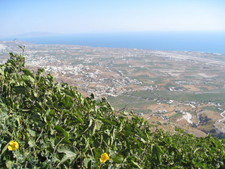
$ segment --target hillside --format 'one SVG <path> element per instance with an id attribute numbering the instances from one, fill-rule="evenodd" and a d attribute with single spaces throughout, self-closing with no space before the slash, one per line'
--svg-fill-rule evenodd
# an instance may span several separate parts
<path id="1" fill-rule="evenodd" d="M 22 54 L 16 54 L 10 53 L 10 59 L 5 63 L 0 66 L 0 138 L 0 168 L 169 168 L 223 168 L 225 161 L 225 140 L 208 136 L 205 138 L 197 138 L 192 135 L 186 134 L 179 129 L 172 135 L 159 130 L 152 132 L 150 124 L 142 118 L 126 112 L 115 112 L 105 98 L 97 101 L 92 94 L 88 97 L 84 97 L 74 88 L 65 83 L 60 84 L 54 81 L 53 75 L 45 75 L 43 69 L 39 69 L 34 73 L 24 67 L 25 63 L 25 59 Z"/>
<path id="2" fill-rule="evenodd" d="M 223 115 L 225 111 L 225 81 L 224 77 L 225 65 L 224 59 L 225 55 L 220 54 L 193 52 L 159 51 L 131 49 L 106 48 L 71 45 L 34 44 L 20 41 L 0 41 L 0 62 L 5 62 L 9 57 L 8 53 L 12 51 L 19 52 L 18 45 L 26 45 L 26 50 L 24 54 L 26 58 L 26 65 L 31 70 L 35 70 L 38 68 L 44 68 L 46 73 L 51 73 L 57 82 L 66 82 L 72 86 L 76 86 L 83 96 L 89 96 L 92 92 L 97 99 L 105 97 L 116 110 L 122 110 L 131 111 L 142 116 L 156 126 L 169 131 L 174 131 L 175 126 L 199 137 L 204 137 L 210 134 L 219 138 L 225 138 L 225 134 L 224 119 Z"/>

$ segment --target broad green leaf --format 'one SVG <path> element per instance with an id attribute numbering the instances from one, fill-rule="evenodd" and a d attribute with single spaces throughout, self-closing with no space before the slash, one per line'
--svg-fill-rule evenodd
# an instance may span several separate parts
<path id="1" fill-rule="evenodd" d="M 70 137 L 69 136 L 68 132 L 61 127 L 62 126 L 57 125 L 56 127 L 55 125 L 55 130 L 59 133 L 61 134 L 66 138 Z"/>
<path id="2" fill-rule="evenodd" d="M 113 159 L 112 157 L 112 161 L 116 163 L 122 163 L 124 159 L 125 158 L 121 155 L 116 155 Z"/>
<path id="3" fill-rule="evenodd" d="M 13 162 L 9 160 L 7 160 L 6 163 L 6 167 L 9 169 L 13 168 Z"/>
<path id="4" fill-rule="evenodd" d="M 33 77 L 33 75 L 30 70 L 26 69 L 24 69 L 22 70 L 25 75 Z"/>
<path id="5" fill-rule="evenodd" d="M 31 138 L 30 138 L 28 142 L 29 146 L 32 147 L 36 146 L 35 140 Z"/>
<path id="6" fill-rule="evenodd" d="M 64 153 L 65 154 L 61 160 L 60 163 L 61 164 L 65 162 L 67 160 L 73 161 L 76 157 L 76 153 L 71 151 L 72 150 L 69 150 L 65 148 L 59 148 L 57 151 L 60 153 Z"/>
<path id="7" fill-rule="evenodd" d="M 88 157 L 84 159 L 83 161 L 83 165 L 85 168 L 89 168 L 88 167 L 89 162 L 93 161 L 93 158 L 95 157 Z"/>
<path id="8" fill-rule="evenodd" d="M 98 119 L 94 120 L 93 134 L 94 136 L 95 132 L 96 131 L 100 130 L 100 129 L 102 125 L 103 124 L 101 120 L 96 120 Z"/>
<path id="9" fill-rule="evenodd" d="M 157 163 L 161 163 L 161 155 L 163 151 L 161 149 L 156 143 L 154 146 L 153 144 L 152 151 L 152 156 L 156 158 L 155 159 L 159 162 Z"/>
<path id="10" fill-rule="evenodd" d="M 0 156 L 1 157 L 7 149 L 8 144 L 6 144 L 2 150 Z"/>
<path id="11" fill-rule="evenodd" d="M 25 94 L 27 91 L 26 87 L 22 86 L 16 86 L 12 89 L 18 94 Z"/>
<path id="12" fill-rule="evenodd" d="M 37 136 L 36 135 L 36 132 L 33 130 L 28 128 L 27 130 L 29 134 L 33 137 Z"/>
<path id="13" fill-rule="evenodd" d="M 133 161 L 132 159 L 131 162 L 133 165 L 134 166 L 138 168 L 139 169 L 143 169 L 138 163 Z"/>

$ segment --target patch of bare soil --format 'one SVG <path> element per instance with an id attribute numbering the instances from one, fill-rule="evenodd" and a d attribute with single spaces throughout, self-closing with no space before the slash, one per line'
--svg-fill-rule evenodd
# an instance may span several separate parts
<path id="1" fill-rule="evenodd" d="M 151 129 L 153 132 L 158 129 L 162 129 L 162 130 L 172 134 L 176 133 L 175 132 L 175 128 L 177 127 L 183 130 L 187 133 L 192 134 L 197 137 L 206 137 L 207 135 L 207 134 L 200 130 L 191 126 L 185 119 L 183 119 L 178 122 L 176 122 L 176 119 L 174 122 L 170 122 L 167 120 L 165 120 L 158 116 L 152 115 L 143 115 L 143 119 L 144 118 L 152 125 Z"/>
<path id="2" fill-rule="evenodd" d="M 220 119 L 221 119 L 220 113 L 212 111 L 207 110 L 202 112 L 201 111 L 201 115 L 206 116 L 214 121 L 216 121 Z"/>
<path id="3" fill-rule="evenodd" d="M 183 87 L 187 89 L 189 91 L 194 91 L 195 92 L 200 91 L 200 89 L 193 85 L 183 85 Z"/>
<path id="4" fill-rule="evenodd" d="M 146 109 L 151 110 L 153 112 L 157 112 L 166 110 L 168 112 L 173 112 L 175 109 L 175 105 L 163 104 L 154 104 L 147 106 Z"/>
<path id="5" fill-rule="evenodd" d="M 134 73 L 133 76 L 144 76 L 151 77 L 155 77 L 152 73 L 148 72 L 136 72 L 138 73 Z"/>

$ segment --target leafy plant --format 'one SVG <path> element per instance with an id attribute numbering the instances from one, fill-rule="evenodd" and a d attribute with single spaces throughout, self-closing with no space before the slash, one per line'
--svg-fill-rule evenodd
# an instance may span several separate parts
<path id="1" fill-rule="evenodd" d="M 174 136 L 159 130 L 155 132 L 151 132 L 149 123 L 142 118 L 126 112 L 115 112 L 105 98 L 99 101 L 95 100 L 94 95 L 85 98 L 75 88 L 64 83 L 60 84 L 54 82 L 53 76 L 49 74 L 45 75 L 43 68 L 34 73 L 24 67 L 25 60 L 22 54 L 16 54 L 10 53 L 10 59 L 4 64 L 0 65 L 0 168 L 66 168 L 130 168 L 223 168 L 225 164 L 225 141 L 209 136 L 205 138 L 197 138 L 178 129 Z M 7 146 L 12 146 L 10 150 Z"/>

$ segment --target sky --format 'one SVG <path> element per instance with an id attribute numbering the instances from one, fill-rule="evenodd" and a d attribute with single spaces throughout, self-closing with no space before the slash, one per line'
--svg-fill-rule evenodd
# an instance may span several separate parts
<path id="1" fill-rule="evenodd" d="M 225 0 L 0 0 L 0 37 L 5 37 L 32 32 L 42 32 L 66 34 L 97 33 L 122 32 L 138 32 L 161 31 L 225 31 Z"/>

